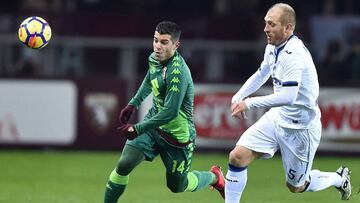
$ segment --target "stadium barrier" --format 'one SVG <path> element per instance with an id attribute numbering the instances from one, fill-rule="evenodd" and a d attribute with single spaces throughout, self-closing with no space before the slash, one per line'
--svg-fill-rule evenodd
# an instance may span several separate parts
<path id="1" fill-rule="evenodd" d="M 126 81 L 113 77 L 86 77 L 73 79 L 1 79 L 0 84 L 0 148 L 20 147 L 25 148 L 50 148 L 96 150 L 118 150 L 122 148 L 125 140 L 116 133 L 118 111 L 128 102 L 129 94 Z M 241 120 L 235 119 L 230 116 L 230 104 L 231 98 L 241 85 L 240 84 L 226 85 L 195 84 L 194 119 L 198 135 L 196 143 L 200 149 L 215 149 L 226 150 L 231 149 L 244 131 L 261 117 L 267 109 L 257 109 L 247 112 L 247 120 Z M 322 121 L 323 127 L 322 140 L 319 147 L 320 151 L 343 152 L 360 152 L 360 97 L 358 88 L 321 88 L 319 100 L 319 106 L 322 112 Z M 139 121 L 145 115 L 151 104 L 151 97 L 147 97 L 139 111 Z M 264 95 L 272 92 L 272 88 L 266 87 L 256 91 L 256 95 Z"/>
<path id="2" fill-rule="evenodd" d="M 119 108 L 125 105 L 127 101 L 127 85 L 124 81 L 114 77 L 83 77 L 85 78 L 67 79 L 10 79 L 2 79 L 0 82 L 0 144 L 1 148 L 45 148 L 98 150 L 121 149 L 125 140 L 121 137 L 116 135 L 117 119 Z"/>
<path id="3" fill-rule="evenodd" d="M 237 92 L 241 85 L 225 85 L 195 84 L 194 119 L 198 135 L 196 143 L 199 148 L 210 149 L 223 149 L 227 150 L 233 148 L 243 132 L 260 118 L 264 114 L 267 109 L 255 109 L 247 112 L 247 119 L 243 120 L 236 119 L 231 117 L 230 106 L 232 96 Z M 322 114 L 321 122 L 323 126 L 321 143 L 319 147 L 319 151 L 334 152 L 360 152 L 360 99 L 359 88 L 324 88 L 320 88 L 319 104 Z M 253 95 L 264 95 L 273 92 L 272 87 L 268 86 L 259 90 Z M 142 118 L 149 107 L 150 100 L 147 100 L 140 112 L 140 119 Z"/>

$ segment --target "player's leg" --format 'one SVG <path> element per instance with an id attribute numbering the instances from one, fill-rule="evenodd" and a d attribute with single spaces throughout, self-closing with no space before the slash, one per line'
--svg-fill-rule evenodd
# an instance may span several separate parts
<path id="1" fill-rule="evenodd" d="M 339 187 L 339 185 L 335 185 L 335 186 L 339 192 L 342 200 L 349 200 L 352 193 L 352 188 L 350 180 L 350 176 L 351 172 L 349 168 L 345 166 L 340 166 L 336 172 L 336 173 L 342 177 L 342 182 Z"/>
<path id="2" fill-rule="evenodd" d="M 242 193 L 245 188 L 247 181 L 247 167 L 254 159 L 262 157 L 263 158 L 269 158 L 273 156 L 277 149 L 277 145 L 275 137 L 275 126 L 271 117 L 266 113 L 262 118 L 253 125 L 242 135 L 237 144 L 235 148 L 230 152 L 229 157 L 229 163 L 228 170 L 226 175 L 225 190 L 225 203 L 237 203 L 240 201 Z"/>
<path id="3" fill-rule="evenodd" d="M 209 171 L 194 171 L 188 172 L 191 166 L 194 147 L 192 143 L 187 146 L 183 147 L 175 146 L 169 144 L 163 140 L 159 140 L 158 144 L 160 145 L 160 155 L 164 164 L 166 168 L 166 174 L 167 186 L 172 192 L 177 193 L 187 191 L 197 191 L 209 186 L 211 184 L 216 182 L 217 178 L 215 174 Z"/>
<path id="4" fill-rule="evenodd" d="M 304 190 L 312 192 L 323 190 L 329 187 L 334 186 L 338 189 L 342 200 L 348 200 L 351 195 L 351 191 L 350 174 L 351 172 L 348 167 L 342 166 L 335 172 L 325 172 L 318 170 L 311 170 L 308 177 L 307 181 L 306 181 Z M 320 141 L 321 129 L 322 129 L 320 121 L 315 127 L 306 131 L 305 134 L 308 135 L 310 144 L 310 151 L 309 155 L 310 159 L 309 163 L 309 169 L 310 171 L 317 147 Z"/>
<path id="5" fill-rule="evenodd" d="M 316 135 L 316 136 L 308 134 L 312 129 L 293 129 L 278 127 L 277 132 L 277 138 L 279 142 L 280 151 L 281 151 L 283 167 L 286 175 L 286 185 L 291 192 L 296 193 L 302 192 L 307 189 L 309 185 L 308 178 L 311 172 L 310 172 L 315 153 L 320 141 L 320 136 Z"/>
<path id="6" fill-rule="evenodd" d="M 153 150 L 154 141 L 151 136 L 147 134 L 144 134 L 131 141 L 127 141 L 126 145 L 125 145 L 118 163 L 116 168 L 112 172 L 110 175 L 108 183 L 107 182 L 104 198 L 104 203 L 116 203 L 121 195 L 122 195 L 128 183 L 129 179 L 129 175 L 132 170 L 143 161 L 146 160 L 151 161 L 158 153 Z"/>
<path id="7" fill-rule="evenodd" d="M 217 179 L 217 181 L 213 183 L 212 183 L 210 188 L 216 189 L 225 200 L 225 179 L 222 171 L 220 167 L 215 165 L 211 167 L 210 171 L 216 175 Z"/>
<path id="8" fill-rule="evenodd" d="M 340 198 L 343 200 L 347 200 L 350 198 L 351 194 L 351 187 L 350 176 L 351 172 L 348 167 L 342 166 L 340 166 L 336 172 L 325 172 L 317 170 L 312 170 L 309 175 L 309 179 L 306 183 L 307 189 L 305 186 L 306 191 L 313 192 L 320 191 L 332 186 L 335 186 L 337 190 L 338 190 L 340 194 Z"/>
<path id="9" fill-rule="evenodd" d="M 230 153 L 229 158 L 228 170 L 226 175 L 225 188 L 225 203 L 237 203 L 240 201 L 242 193 L 245 188 L 247 181 L 247 167 L 257 156 L 256 152 L 249 149 L 238 144 Z"/>
<path id="10" fill-rule="evenodd" d="M 347 187 L 350 183 L 349 169 L 345 167 L 340 167 L 337 172 L 324 172 L 317 170 L 311 170 L 314 157 L 320 141 L 321 127 L 320 122 L 318 125 L 310 129 L 299 130 L 293 129 L 287 129 L 281 128 L 278 130 L 279 134 L 280 146 L 285 172 L 286 170 L 287 186 L 290 191 L 296 193 L 306 191 L 311 191 L 311 192 L 323 190 L 329 187 L 333 186 L 337 187 L 341 194 L 341 199 L 348 199 L 351 193 L 351 186 Z"/>
<path id="11" fill-rule="evenodd" d="M 145 158 L 144 154 L 138 149 L 130 145 L 125 145 L 118 163 L 117 166 L 111 173 L 106 187 L 104 199 L 104 203 L 117 203 L 118 199 L 123 193 L 128 183 L 129 178 L 129 174 L 138 164 L 142 162 Z"/>

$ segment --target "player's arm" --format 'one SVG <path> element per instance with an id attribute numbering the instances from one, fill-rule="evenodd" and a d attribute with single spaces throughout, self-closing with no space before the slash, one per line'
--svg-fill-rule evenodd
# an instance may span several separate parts
<path id="1" fill-rule="evenodd" d="M 143 101 L 151 92 L 150 76 L 150 72 L 148 71 L 142 83 L 134 97 L 130 100 L 129 104 L 135 106 L 137 109 L 140 106 Z"/>
<path id="2" fill-rule="evenodd" d="M 234 104 L 238 103 L 256 91 L 267 81 L 270 76 L 271 72 L 270 66 L 268 64 L 267 59 L 270 52 L 270 46 L 267 46 L 265 50 L 264 57 L 262 62 L 258 70 L 249 78 L 248 79 L 240 89 L 232 98 L 232 104 Z"/>
<path id="3" fill-rule="evenodd" d="M 292 105 L 296 100 L 298 94 L 301 77 L 302 69 L 303 65 L 301 59 L 295 56 L 295 53 L 292 54 L 285 59 L 284 64 L 286 64 L 284 68 L 285 72 L 280 91 L 274 93 L 266 96 L 261 96 L 249 98 L 245 99 L 244 103 L 245 102 L 248 109 L 255 108 L 260 108 L 264 107 L 266 108 L 277 107 L 287 105 Z"/>
<path id="4" fill-rule="evenodd" d="M 169 73 L 169 74 L 166 80 L 167 86 L 166 95 L 164 103 L 164 107 L 155 115 L 151 118 L 145 121 L 139 123 L 134 126 L 138 134 L 140 134 L 148 130 L 152 129 L 157 128 L 169 122 L 178 116 L 182 102 L 185 96 L 188 86 L 188 82 L 183 74 L 188 74 L 184 72 L 186 71 L 179 68 L 181 74 L 175 74 Z"/>
<path id="5" fill-rule="evenodd" d="M 232 98 L 232 103 L 236 103 L 242 100 L 256 91 L 267 81 L 270 76 L 270 68 L 263 62 L 260 68 L 249 78 L 248 79 L 240 89 Z"/>

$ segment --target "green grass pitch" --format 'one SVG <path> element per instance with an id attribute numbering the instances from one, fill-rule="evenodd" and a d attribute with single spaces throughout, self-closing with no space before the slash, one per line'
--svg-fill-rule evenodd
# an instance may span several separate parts
<path id="1" fill-rule="evenodd" d="M 115 165 L 119 156 L 116 152 L 72 152 L 64 151 L 14 151 L 0 150 L 0 203 L 101 203 L 106 182 L 109 174 Z M 293 194 L 287 191 L 284 181 L 284 174 L 280 158 L 277 156 L 273 159 L 255 161 L 248 169 L 248 184 L 243 194 L 242 203 L 311 203 L 329 203 L 342 202 L 336 190 L 332 188 L 319 192 L 313 193 Z M 217 192 L 207 189 L 193 193 L 187 193 L 173 194 L 166 188 L 164 167 L 158 157 L 153 163 L 145 162 L 135 169 L 131 175 L 128 187 L 120 202 L 129 203 L 202 203 L 223 202 Z M 326 171 L 335 171 L 341 163 L 349 166 L 352 171 L 353 197 L 346 203 L 360 202 L 360 196 L 357 192 L 360 184 L 360 160 L 356 157 L 323 157 L 317 156 L 314 162 L 314 167 Z M 227 154 L 209 154 L 195 153 L 192 169 L 201 170 L 208 170 L 213 163 L 221 166 L 227 171 Z"/>

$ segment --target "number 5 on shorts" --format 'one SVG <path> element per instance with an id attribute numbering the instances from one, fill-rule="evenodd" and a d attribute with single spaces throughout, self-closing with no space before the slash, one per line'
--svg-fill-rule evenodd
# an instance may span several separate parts
<path id="1" fill-rule="evenodd" d="M 292 180 L 297 176 L 295 175 L 297 171 L 292 169 L 290 169 L 288 173 L 288 178 Z M 297 182 L 299 182 L 303 176 L 305 174 L 300 174 L 302 175 L 298 178 Z"/>

